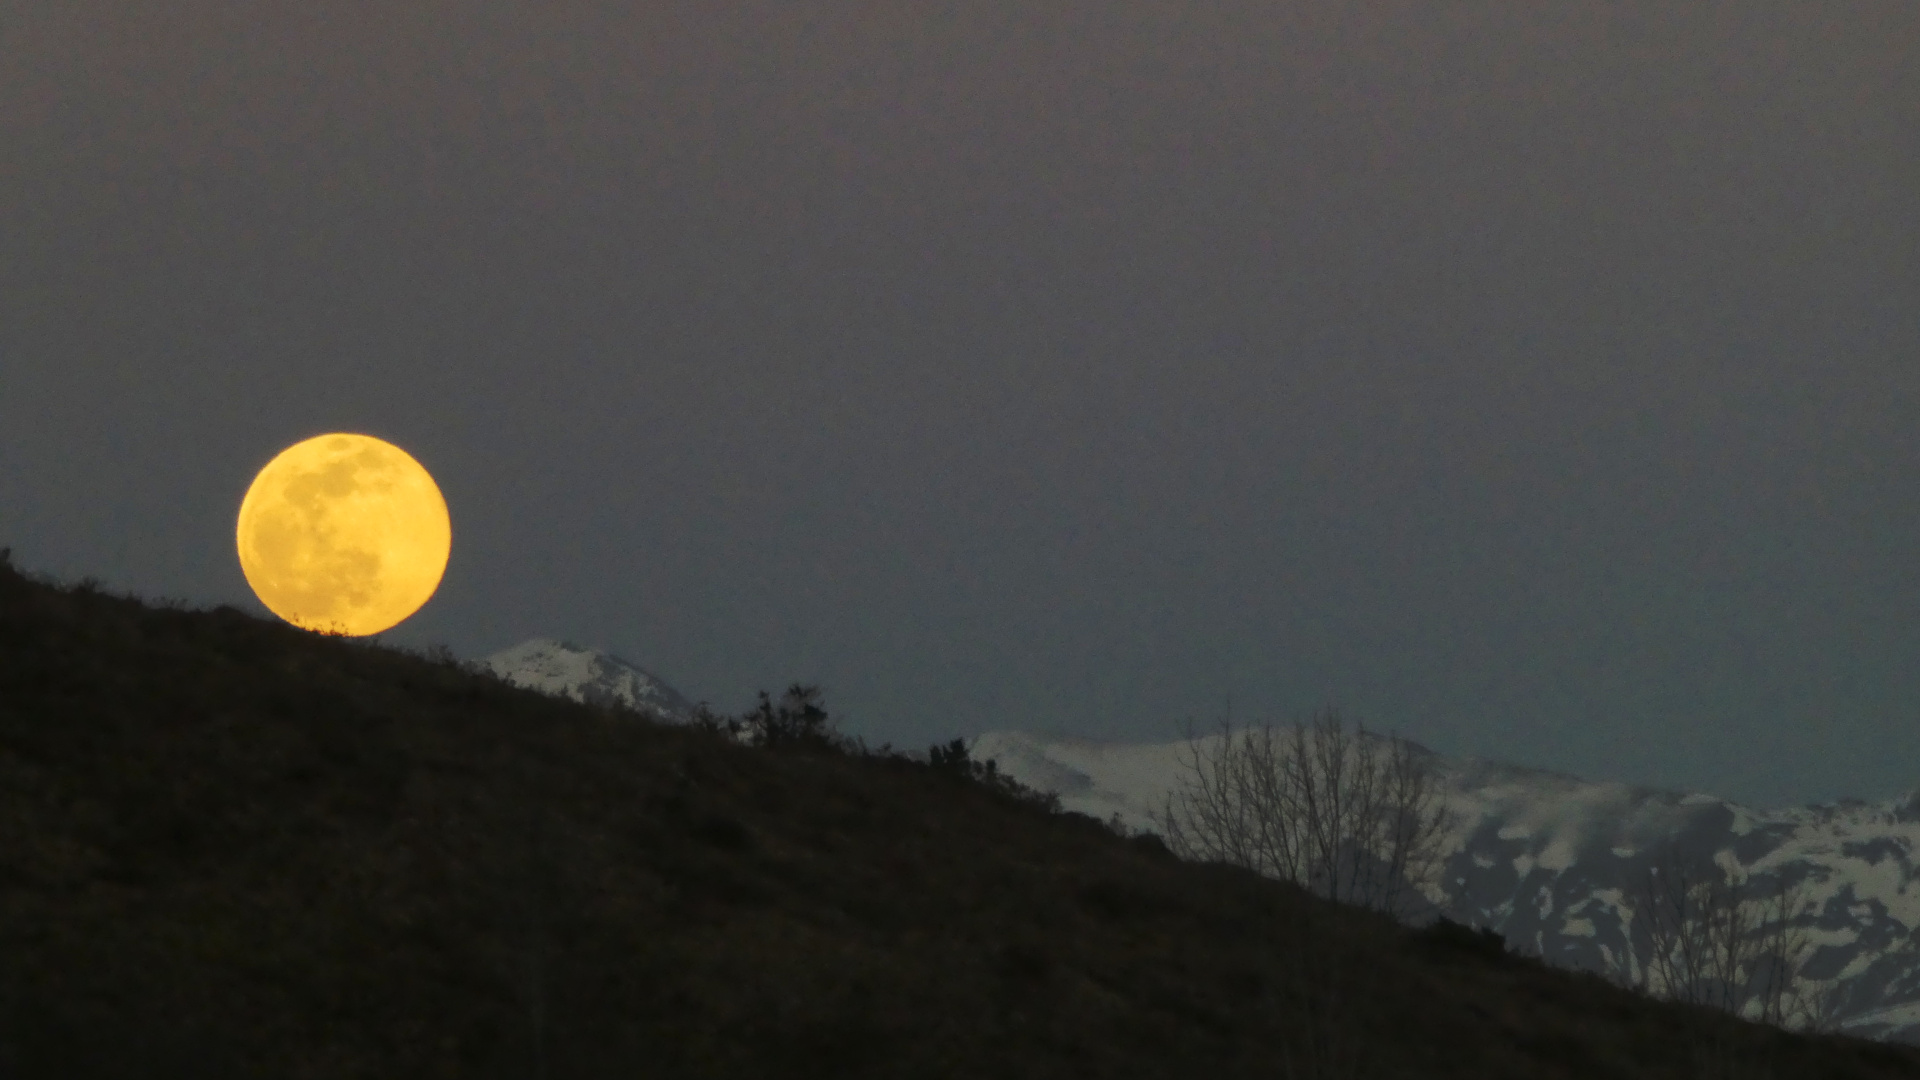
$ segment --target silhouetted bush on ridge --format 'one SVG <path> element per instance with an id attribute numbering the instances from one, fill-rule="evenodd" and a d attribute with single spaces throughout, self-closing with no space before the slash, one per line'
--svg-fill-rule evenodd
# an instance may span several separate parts
<path id="1" fill-rule="evenodd" d="M 1464 925 L 1442 916 L 1429 925 L 1420 929 L 1416 935 L 1422 943 L 1432 947 L 1490 959 L 1503 959 L 1509 954 L 1505 938 L 1490 928 L 1475 928 Z"/>
<path id="2" fill-rule="evenodd" d="M 818 685 L 792 683 L 777 702 L 766 690 L 758 691 L 757 705 L 739 716 L 730 717 L 716 713 L 704 702 L 695 707 L 692 728 L 758 748 L 812 751 L 859 757 L 877 757 L 906 762 L 914 759 L 893 750 L 890 744 L 872 750 L 861 740 L 838 731 L 824 703 L 824 693 Z M 970 781 L 1015 801 L 1057 813 L 1061 808 L 1058 795 L 1036 790 L 999 771 L 995 761 L 978 762 L 971 759 L 964 738 L 956 738 L 945 744 L 930 745 L 923 767 L 938 775 Z"/>
<path id="3" fill-rule="evenodd" d="M 935 772 L 977 782 L 989 789 L 1018 801 L 1053 812 L 1061 811 L 1060 799 L 1057 794 L 1034 789 L 999 771 L 995 760 L 980 762 L 972 760 L 963 738 L 955 738 L 945 745 L 935 744 L 928 748 L 928 765 Z"/>

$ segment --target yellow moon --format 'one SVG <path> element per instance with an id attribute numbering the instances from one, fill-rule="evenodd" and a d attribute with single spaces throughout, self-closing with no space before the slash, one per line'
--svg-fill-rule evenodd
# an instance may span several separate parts
<path id="1" fill-rule="evenodd" d="M 400 448 L 363 434 L 321 434 L 284 450 L 260 471 L 243 499 L 237 525 L 237 547 L 242 570 L 256 595 L 276 615 L 307 630 L 355 636 L 376 634 L 398 624 L 422 607 L 437 589 L 450 555 L 451 531 L 446 501 L 426 469 Z"/>

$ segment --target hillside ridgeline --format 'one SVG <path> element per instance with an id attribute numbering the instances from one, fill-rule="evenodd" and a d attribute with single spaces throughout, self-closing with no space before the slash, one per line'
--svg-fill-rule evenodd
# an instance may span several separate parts
<path id="1" fill-rule="evenodd" d="M 1180 863 L 1149 839 L 1127 839 L 937 753 L 928 762 L 834 738 L 765 746 L 521 690 L 458 663 L 272 624 L 227 607 L 201 612 L 35 581 L 0 563 L 0 1077 L 251 1078 L 1022 1077 L 1920 1078 L 1920 1051 L 1847 1039 L 1802 1037 L 1668 1005 L 1506 953 L 1497 939 L 1449 925 L 1418 932 L 1226 866 Z"/>

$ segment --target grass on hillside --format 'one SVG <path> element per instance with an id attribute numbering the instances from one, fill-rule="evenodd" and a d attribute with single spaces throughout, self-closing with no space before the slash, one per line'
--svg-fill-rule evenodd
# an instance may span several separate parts
<path id="1" fill-rule="evenodd" d="M 516 689 L 457 663 L 265 622 L 228 607 L 201 612 L 33 580 L 0 563 L 0 1077 L 462 1078 L 827 1077 L 1696 1078 L 1920 1078 L 1920 1051 L 1847 1039 L 1802 1037 L 1664 1004 L 1508 954 L 1488 937 L 1452 926 L 1418 932 L 1228 866 L 1190 864 L 956 762 L 950 746 L 926 762 L 824 736 L 763 747 Z"/>

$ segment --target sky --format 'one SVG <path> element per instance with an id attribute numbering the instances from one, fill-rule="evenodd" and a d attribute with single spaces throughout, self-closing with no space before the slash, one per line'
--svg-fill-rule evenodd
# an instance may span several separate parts
<path id="1" fill-rule="evenodd" d="M 383 640 L 477 657 L 538 635 L 606 647 L 724 710 L 795 681 L 820 683 L 843 731 L 906 748 L 1001 728 L 1129 742 L 1177 738 L 1189 723 L 1289 721 L 1328 705 L 1442 751 L 1777 805 L 1920 788 L 1920 7 L 1907 0 L 1259 0 L 904 0 L 803 4 L 757 0 L 0 0 L 0 540 L 24 569 L 140 594 L 258 611 L 234 556 L 233 523 L 246 484 L 279 449 L 326 430 L 371 433 L 406 448 L 436 476 L 453 514 L 454 554 L 436 599 Z"/>

